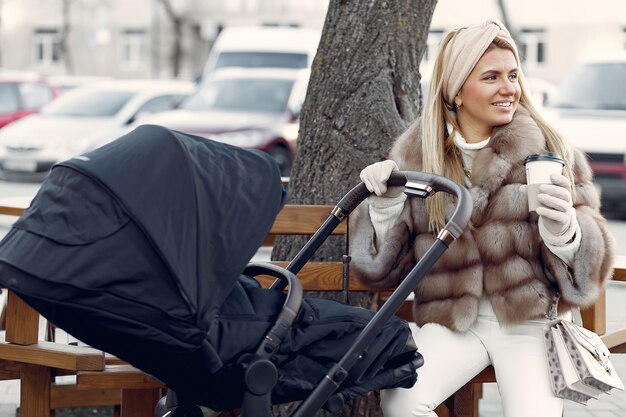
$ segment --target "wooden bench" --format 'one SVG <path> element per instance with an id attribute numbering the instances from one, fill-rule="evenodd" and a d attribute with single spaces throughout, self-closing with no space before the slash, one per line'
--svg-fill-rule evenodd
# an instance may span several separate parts
<path id="1" fill-rule="evenodd" d="M 106 362 L 102 354 L 95 351 L 102 360 L 94 369 L 85 369 L 83 365 L 76 365 L 78 350 L 68 346 L 74 365 L 56 363 L 51 358 L 55 355 L 50 346 L 34 340 L 32 333 L 22 345 L 30 347 L 37 355 L 19 347 L 12 357 L 8 358 L 9 346 L 17 343 L 14 335 L 0 346 L 0 376 L 6 368 L 7 376 L 20 377 L 22 387 L 29 387 L 35 378 L 30 373 L 47 377 L 59 368 L 69 373 L 76 372 L 76 385 L 67 388 L 67 397 L 80 396 L 81 392 L 118 392 L 117 400 L 121 407 L 120 412 L 121 416 L 152 417 L 154 405 L 160 397 L 164 386 L 158 381 L 127 364 Z M 270 245 L 276 235 L 312 235 L 329 215 L 333 206 L 301 206 L 287 205 L 279 214 L 266 241 Z M 478 417 L 478 401 L 482 394 L 482 382 L 495 382 L 493 367 L 488 367 L 475 377 L 437 409 L 438 416 L 468 416 Z M 342 291 L 343 262 L 315 262 L 309 261 L 298 275 L 306 291 Z M 626 328 L 606 335 L 606 300 L 604 294 L 595 305 L 582 312 L 585 326 L 601 335 L 614 353 L 626 353 Z M 40 417 L 43 411 L 54 407 L 54 385 L 40 383 L 35 387 L 22 391 L 21 400 L 22 407 L 31 403 L 30 408 L 22 408 L 21 417 Z M 13 294 L 7 305 L 7 327 L 14 326 L 21 333 L 38 319 L 38 314 Z M 626 280 L 626 260 L 620 258 L 613 279 Z M 370 291 L 367 287 L 351 279 L 350 286 L 351 291 Z M 335 229 L 334 235 L 343 235 L 347 232 L 345 221 Z M 263 285 L 269 285 L 274 279 L 260 277 Z M 410 309 L 408 304 L 399 314 L 405 318 Z M 44 358 L 33 364 L 35 355 Z M 0 214 L 6 213 L 7 208 L 0 206 Z M 288 262 L 273 262 L 284 267 Z M 22 211 L 14 210 L 13 214 L 18 215 Z M 378 294 L 383 299 L 387 293 Z M 90 405 L 99 404 L 97 399 Z"/>
<path id="2" fill-rule="evenodd" d="M 7 295 L 6 312 L 6 327 L 4 338 L 0 343 L 0 365 L 2 379 L 20 379 L 20 416 L 49 416 L 52 410 L 57 408 L 120 404 L 120 391 L 96 389 L 80 393 L 70 385 L 54 383 L 54 377 L 72 375 L 81 370 L 92 371 L 100 371 L 105 369 L 106 363 L 104 352 L 92 348 L 44 341 L 39 336 L 39 314 L 9 290 Z"/>

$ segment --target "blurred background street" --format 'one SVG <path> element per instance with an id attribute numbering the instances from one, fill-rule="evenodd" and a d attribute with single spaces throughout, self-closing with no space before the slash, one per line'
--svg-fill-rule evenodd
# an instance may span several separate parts
<path id="1" fill-rule="evenodd" d="M 0 0 L 0 205 L 27 207 L 53 163 L 80 155 L 112 141 L 144 123 L 155 124 L 237 146 L 265 151 L 275 159 L 284 178 L 290 176 L 297 152 L 301 110 L 305 99 L 312 67 L 330 1 L 321 0 Z M 425 52 L 420 64 L 422 95 L 427 91 L 438 44 L 449 29 L 474 24 L 492 18 L 502 20 L 511 31 L 519 47 L 527 80 L 536 104 L 557 130 L 588 156 L 619 256 L 626 257 L 626 0 L 595 0 L 591 6 L 587 0 L 475 0 L 438 0 L 424 41 Z M 586 407 L 567 402 L 565 417 L 626 417 L 626 393 L 620 392 Z M 608 330 L 626 326 L 626 283 L 610 282 L 607 297 Z M 18 381 L 0 381 L 0 417 L 14 417 L 19 403 Z M 496 384 L 485 384 L 480 417 L 503 416 Z M 8 231 L 16 217 L 0 215 L 0 238 Z M 626 355 L 613 356 L 619 373 L 626 378 Z M 254 260 L 269 260 L 269 252 L 263 249 Z M 357 177 L 336 185 L 348 189 Z M 420 94 L 413 90 L 411 99 L 418 101 Z"/>

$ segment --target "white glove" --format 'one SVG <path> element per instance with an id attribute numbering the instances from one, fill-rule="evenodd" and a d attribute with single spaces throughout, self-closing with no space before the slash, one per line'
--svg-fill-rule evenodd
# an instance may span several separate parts
<path id="1" fill-rule="evenodd" d="M 404 187 L 391 187 L 388 189 L 386 184 L 393 170 L 398 170 L 397 164 L 392 160 L 386 160 L 381 162 L 377 162 L 366 167 L 360 173 L 360 178 L 366 186 L 369 191 L 374 193 L 378 196 L 393 198 L 397 197 L 403 193 Z"/>
<path id="2" fill-rule="evenodd" d="M 543 222 L 543 228 L 553 236 L 545 236 L 543 240 L 553 241 L 558 240 L 564 243 L 570 241 L 574 235 L 578 225 L 570 191 L 571 188 L 569 180 L 564 176 L 560 174 L 552 174 L 550 178 L 552 184 L 541 184 L 539 187 L 539 193 L 537 199 L 541 205 L 536 210 L 539 217 L 540 226 Z M 542 227 L 540 227 L 540 233 L 542 231 Z"/>

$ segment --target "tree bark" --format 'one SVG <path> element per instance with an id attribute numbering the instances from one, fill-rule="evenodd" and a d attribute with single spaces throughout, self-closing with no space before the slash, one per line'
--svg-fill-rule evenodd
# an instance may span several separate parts
<path id="1" fill-rule="evenodd" d="M 497 0 L 498 7 L 500 11 L 502 19 L 502 22 L 509 31 L 512 38 L 518 47 L 521 47 L 522 43 L 520 43 L 519 34 L 515 27 L 509 18 L 509 14 L 504 0 Z"/>
<path id="2" fill-rule="evenodd" d="M 172 77 L 177 78 L 180 74 L 180 72 L 183 54 L 182 43 L 183 18 L 177 15 L 170 1 L 171 0 L 159 0 L 163 6 L 167 16 L 172 24 L 172 31 L 174 36 L 172 42 L 170 57 L 172 68 Z"/>
<path id="3" fill-rule="evenodd" d="M 437 0 L 381 0 L 361 1 L 331 0 L 316 56 L 312 65 L 310 82 L 301 115 L 297 154 L 290 178 L 291 204 L 334 204 L 359 181 L 359 170 L 372 163 L 384 159 L 394 139 L 403 132 L 418 115 L 421 105 L 419 64 L 425 50 L 428 31 Z M 337 416 L 382 416 L 378 403 L 378 397 L 375 393 L 350 403 Z M 271 258 L 285 260 L 292 259 L 304 243 L 304 239 L 286 237 L 277 239 Z M 346 249 L 344 240 L 331 238 L 313 256 L 318 260 L 340 260 Z M 351 295 L 352 304 L 371 306 L 371 296 L 367 294 Z M 289 415 L 294 405 L 274 407 L 274 415 Z M 329 415 L 325 411 L 318 415 Z"/>
<path id="4" fill-rule="evenodd" d="M 66 74 L 71 75 L 74 73 L 74 67 L 71 53 L 71 49 L 69 46 L 69 35 L 72 27 L 71 16 L 71 10 L 72 0 L 63 0 L 62 5 L 62 26 L 59 38 L 59 44 L 60 54 L 64 62 Z"/>

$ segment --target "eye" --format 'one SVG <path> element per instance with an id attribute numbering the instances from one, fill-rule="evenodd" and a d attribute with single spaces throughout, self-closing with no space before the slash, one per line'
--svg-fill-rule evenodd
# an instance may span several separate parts
<path id="1" fill-rule="evenodd" d="M 496 79 L 496 75 L 494 74 L 489 74 L 484 77 L 484 80 L 494 80 Z"/>
<path id="2" fill-rule="evenodd" d="M 512 81 L 517 81 L 518 78 L 518 74 L 516 73 L 513 73 L 509 74 L 509 80 Z"/>

